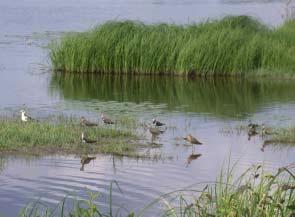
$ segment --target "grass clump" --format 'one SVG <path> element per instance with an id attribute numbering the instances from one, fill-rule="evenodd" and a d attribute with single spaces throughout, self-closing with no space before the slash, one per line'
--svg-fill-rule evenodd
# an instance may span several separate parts
<path id="1" fill-rule="evenodd" d="M 79 120 L 63 118 L 59 123 L 52 123 L 48 121 L 36 122 L 30 122 L 24 123 L 18 120 L 8 119 L 0 119 L 0 150 L 3 152 L 10 152 L 34 154 L 69 154 L 71 153 L 76 154 L 82 151 L 86 151 L 90 153 L 104 153 L 125 156 L 138 156 L 137 150 L 139 146 L 136 144 L 138 140 L 137 135 L 130 130 L 126 129 L 119 129 L 101 126 L 90 128 L 80 127 Z M 81 134 L 84 130 L 89 138 L 97 140 L 97 143 L 91 144 L 83 144 L 81 140 Z"/>
<path id="2" fill-rule="evenodd" d="M 269 134 L 268 138 L 265 140 L 265 144 L 284 144 L 295 145 L 295 127 L 290 127 L 286 128 L 269 128 L 267 133 Z"/>
<path id="3" fill-rule="evenodd" d="M 295 177 L 292 170 L 295 166 L 295 164 L 280 168 L 272 174 L 264 171 L 261 165 L 255 166 L 247 170 L 237 179 L 233 179 L 233 170 L 229 168 L 226 172 L 222 172 L 215 183 L 208 183 L 204 188 L 204 182 L 200 188 L 193 187 L 179 190 L 163 195 L 148 204 L 141 210 L 137 213 L 120 208 L 113 210 L 112 189 L 112 182 L 110 188 L 109 203 L 106 209 L 101 209 L 97 204 L 100 194 L 90 193 L 88 200 L 74 200 L 73 204 L 67 207 L 64 199 L 60 204 L 59 209 L 51 209 L 42 203 L 36 203 L 25 208 L 20 216 L 23 217 L 31 217 L 42 216 L 47 217 L 58 216 L 62 217 L 75 216 L 105 216 L 109 217 L 116 216 L 140 216 L 185 217 L 196 217 L 194 216 L 207 217 L 217 216 L 224 217 L 272 217 L 283 216 L 290 217 L 295 215 Z M 161 211 L 154 210 L 156 205 Z M 150 210 L 156 211 L 151 216 Z M 160 204 L 165 206 L 159 206 Z"/>
<path id="4" fill-rule="evenodd" d="M 156 24 L 148 25 L 133 21 L 111 21 L 86 32 L 67 35 L 59 41 L 52 44 L 50 50 L 50 57 L 54 71 L 85 73 L 106 73 L 129 74 L 161 74 L 193 76 L 251 76 L 255 75 L 276 76 L 285 76 L 294 77 L 295 65 L 295 34 L 294 30 L 295 20 L 289 20 L 281 26 L 275 29 L 267 27 L 251 17 L 243 16 L 231 16 L 218 20 L 212 20 L 198 24 L 181 25 L 167 24 Z"/>

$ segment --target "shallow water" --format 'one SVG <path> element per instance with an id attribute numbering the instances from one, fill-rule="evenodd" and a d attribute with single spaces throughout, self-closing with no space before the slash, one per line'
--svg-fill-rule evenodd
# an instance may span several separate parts
<path id="1" fill-rule="evenodd" d="M 114 187 L 114 202 L 117 207 L 123 204 L 129 210 L 139 210 L 161 194 L 198 183 L 214 181 L 224 161 L 231 157 L 233 162 L 238 161 L 237 174 L 253 164 L 262 163 L 270 170 L 294 162 L 295 149 L 289 146 L 268 146 L 263 153 L 260 149 L 263 141 L 257 136 L 249 141 L 246 133 L 230 132 L 225 131 L 241 124 L 247 125 L 249 120 L 270 125 L 290 125 L 295 123 L 295 81 L 253 80 L 189 80 L 181 78 L 170 78 L 91 76 L 82 77 L 51 75 L 47 46 L 50 40 L 60 37 L 64 31 L 82 31 L 110 19 L 138 19 L 147 23 L 158 22 L 171 22 L 180 23 L 197 22 L 230 14 L 246 14 L 255 16 L 271 26 L 281 24 L 284 5 L 278 1 L 252 1 L 248 2 L 224 1 L 166 1 L 162 0 L 146 1 L 81 1 L 71 0 L 61 1 L 28 0 L 22 1 L 0 1 L 0 100 L 0 115 L 16 116 L 21 108 L 25 108 L 34 116 L 41 119 L 52 114 L 83 115 L 94 120 L 102 110 L 115 118 L 122 114 L 135 116 L 140 122 L 150 122 L 154 115 L 170 127 L 156 142 L 163 144 L 161 148 L 150 150 L 160 155 L 160 159 L 152 160 L 139 160 L 99 155 L 96 160 L 85 166 L 85 170 L 80 172 L 80 159 L 74 156 L 48 156 L 37 158 L 21 156 L 0 156 L 0 216 L 16 216 L 20 209 L 29 202 L 39 198 L 52 206 L 61 200 L 66 194 L 74 194 L 78 197 L 85 197 L 85 188 L 101 192 L 102 196 L 99 202 L 102 207 L 106 206 L 109 187 L 112 180 L 117 180 L 123 193 Z M 186 161 L 192 150 L 179 139 L 188 133 L 195 135 L 205 144 L 196 148 L 196 152 L 201 153 L 201 157 L 187 165 Z M 146 140 L 151 137 L 146 133 Z"/>

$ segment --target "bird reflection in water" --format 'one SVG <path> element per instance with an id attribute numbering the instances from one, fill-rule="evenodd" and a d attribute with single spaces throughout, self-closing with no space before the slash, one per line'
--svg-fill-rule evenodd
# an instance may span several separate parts
<path id="1" fill-rule="evenodd" d="M 84 166 L 85 164 L 89 164 L 92 160 L 96 159 L 96 157 L 86 155 L 82 155 L 81 158 L 81 162 L 80 160 L 81 166 L 80 171 L 84 171 Z"/>
<path id="2" fill-rule="evenodd" d="M 201 155 L 202 157 L 202 154 L 196 154 L 192 153 L 192 155 L 191 153 L 187 159 L 186 163 L 186 167 L 194 160 L 198 159 Z"/>

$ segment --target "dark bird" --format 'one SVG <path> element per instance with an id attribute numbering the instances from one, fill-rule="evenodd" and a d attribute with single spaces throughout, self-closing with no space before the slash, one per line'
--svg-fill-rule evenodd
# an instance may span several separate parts
<path id="1" fill-rule="evenodd" d="M 250 126 L 248 130 L 248 139 L 250 142 L 251 137 L 257 135 L 258 134 L 257 130 L 257 126 L 256 128 L 253 124 L 253 126 Z"/>
<path id="2" fill-rule="evenodd" d="M 110 119 L 103 114 L 105 113 L 101 113 L 101 117 L 102 121 L 106 124 L 114 124 L 114 122 Z"/>
<path id="3" fill-rule="evenodd" d="M 159 126 L 163 126 L 166 124 L 159 121 L 157 121 L 154 117 L 153 119 L 153 124 L 156 126 L 161 127 Z"/>
<path id="4" fill-rule="evenodd" d="M 21 120 L 24 122 L 31 121 L 35 121 L 35 119 L 34 119 L 28 115 L 26 113 L 24 110 L 19 111 L 21 112 Z"/>
<path id="5" fill-rule="evenodd" d="M 98 124 L 91 122 L 90 123 L 87 119 L 86 121 L 86 118 L 82 116 L 80 119 L 80 124 L 83 126 L 87 126 L 91 127 L 94 126 L 98 126 Z"/>
<path id="6" fill-rule="evenodd" d="M 83 143 L 95 143 L 98 141 L 90 139 L 86 137 L 84 132 L 82 132 L 81 138 Z"/>
<path id="7" fill-rule="evenodd" d="M 89 164 L 92 160 L 96 159 L 96 157 L 91 157 L 87 155 L 83 155 L 85 156 L 81 156 L 81 162 L 80 160 L 81 166 L 80 170 L 83 171 L 84 171 L 84 166 L 85 164 Z"/>
<path id="8" fill-rule="evenodd" d="M 194 160 L 195 160 L 201 156 L 203 154 L 193 154 L 189 155 L 189 157 L 187 159 L 187 165 L 188 165 Z"/>
<path id="9" fill-rule="evenodd" d="M 248 127 L 248 128 L 252 128 L 256 130 L 257 130 L 257 129 L 259 126 L 259 124 L 254 124 L 256 123 L 249 122 Z"/>
<path id="10" fill-rule="evenodd" d="M 185 137 L 183 139 L 191 143 L 192 144 L 200 145 L 203 144 L 190 134 Z"/>

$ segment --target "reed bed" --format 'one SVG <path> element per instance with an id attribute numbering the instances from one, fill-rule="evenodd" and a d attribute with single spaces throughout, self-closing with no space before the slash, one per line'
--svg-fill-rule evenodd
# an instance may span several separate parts
<path id="1" fill-rule="evenodd" d="M 295 165 L 293 164 L 280 168 L 272 173 L 266 172 L 261 165 L 254 166 L 245 171 L 239 178 L 234 179 L 233 168 L 224 169 L 215 182 L 206 184 L 202 183 L 203 187 L 198 186 L 191 186 L 190 188 L 182 189 L 162 195 L 147 205 L 137 213 L 123 209 L 117 209 L 113 208 L 112 192 L 113 185 L 118 183 L 112 182 L 110 188 L 109 200 L 108 208 L 101 209 L 97 204 L 100 194 L 91 192 L 88 200 L 72 200 L 72 204 L 68 207 L 65 199 L 54 209 L 50 209 L 45 204 L 38 201 L 29 205 L 22 210 L 20 217 L 49 217 L 58 216 L 62 217 L 87 216 L 104 216 L 108 217 L 119 216 L 139 217 L 146 216 L 179 217 L 210 217 L 214 216 L 223 217 L 274 217 L 281 216 L 290 217 L 295 215 L 295 180 L 294 171 Z M 155 209 L 155 206 L 163 208 L 160 212 L 157 211 L 152 214 L 148 211 Z"/>
<path id="2" fill-rule="evenodd" d="M 83 33 L 66 34 L 60 41 L 53 42 L 50 47 L 50 57 L 54 71 L 78 73 L 101 73 L 124 74 L 177 75 L 190 76 L 263 76 L 295 77 L 295 20 L 286 21 L 281 27 L 271 28 L 248 16 L 230 16 L 219 20 L 211 20 L 197 24 L 180 25 L 170 24 L 153 24 L 149 25 L 134 21 L 111 21 Z"/>

